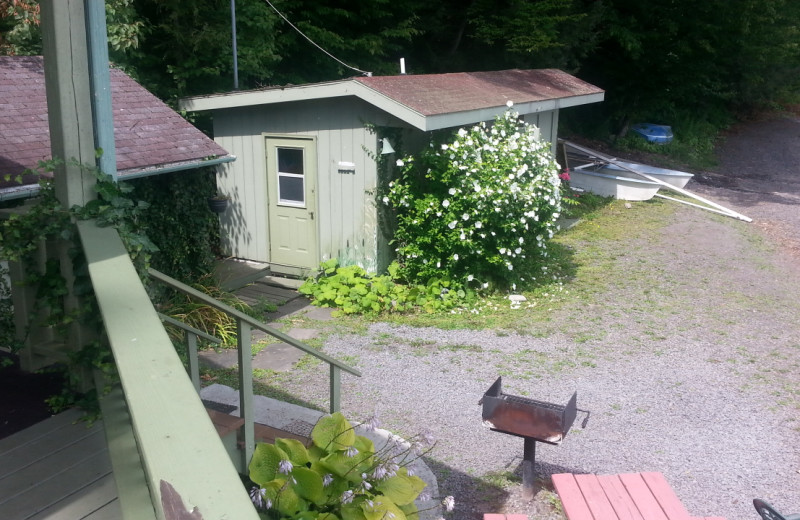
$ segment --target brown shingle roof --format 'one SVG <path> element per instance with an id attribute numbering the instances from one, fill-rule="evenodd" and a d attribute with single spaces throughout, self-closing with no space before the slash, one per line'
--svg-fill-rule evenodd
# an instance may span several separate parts
<path id="1" fill-rule="evenodd" d="M 120 178 L 156 168 L 163 168 L 229 155 L 224 149 L 120 70 L 111 68 L 110 76 L 118 174 Z M 17 175 L 27 168 L 35 167 L 38 161 L 51 157 L 45 86 L 43 57 L 38 56 L 0 57 L 0 189 L 4 186 L 2 176 L 6 174 Z M 28 178 L 26 182 L 35 182 L 35 178 Z"/>
<path id="2" fill-rule="evenodd" d="M 562 71 L 555 69 L 522 70 L 514 69 L 501 71 L 471 72 L 424 75 L 407 75 L 360 77 L 355 80 L 369 87 L 425 116 L 429 116 L 502 106 L 511 101 L 516 104 L 566 98 L 601 93 L 603 90 Z"/>

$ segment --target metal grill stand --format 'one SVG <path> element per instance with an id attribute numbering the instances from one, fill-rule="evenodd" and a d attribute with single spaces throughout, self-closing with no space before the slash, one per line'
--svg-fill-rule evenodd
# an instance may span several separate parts
<path id="1" fill-rule="evenodd" d="M 483 405 L 482 416 L 484 424 L 496 431 L 524 438 L 524 445 L 522 471 L 523 477 L 523 500 L 532 500 L 534 493 L 534 485 L 536 445 L 537 441 L 558 445 L 564 438 L 574 422 L 578 410 L 587 414 L 582 423 L 584 429 L 588 421 L 589 411 L 576 409 L 577 391 L 564 406 L 502 393 L 502 380 L 500 376 L 479 401 L 479 405 Z"/>

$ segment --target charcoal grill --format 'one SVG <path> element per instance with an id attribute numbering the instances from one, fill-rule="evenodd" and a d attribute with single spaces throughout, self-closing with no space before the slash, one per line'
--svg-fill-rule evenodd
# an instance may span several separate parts
<path id="1" fill-rule="evenodd" d="M 483 405 L 482 416 L 484 424 L 494 431 L 524 438 L 523 473 L 523 498 L 529 500 L 533 498 L 533 488 L 536 441 L 557 445 L 562 441 L 575 421 L 578 411 L 586 414 L 581 426 L 585 429 L 589 416 L 589 411 L 577 409 L 577 391 L 573 394 L 565 406 L 502 393 L 502 377 L 498 377 L 478 403 Z"/>

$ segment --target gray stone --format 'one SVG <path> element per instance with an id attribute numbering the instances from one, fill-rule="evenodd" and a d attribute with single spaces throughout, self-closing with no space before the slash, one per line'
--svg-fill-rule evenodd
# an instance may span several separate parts
<path id="1" fill-rule="evenodd" d="M 237 350 L 233 349 L 225 349 L 218 351 L 209 350 L 199 351 L 198 353 L 199 363 L 203 366 L 214 369 L 220 369 L 231 368 L 238 365 L 238 359 Z"/>
<path id="2" fill-rule="evenodd" d="M 252 364 L 253 368 L 264 369 L 270 369 L 276 371 L 287 371 L 291 369 L 297 361 L 299 361 L 305 353 L 301 350 L 282 342 L 268 345 L 254 356 Z"/>

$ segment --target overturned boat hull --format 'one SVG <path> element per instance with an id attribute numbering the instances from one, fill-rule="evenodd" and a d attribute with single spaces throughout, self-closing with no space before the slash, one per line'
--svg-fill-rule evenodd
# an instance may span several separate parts
<path id="1" fill-rule="evenodd" d="M 651 199 L 658 191 L 660 184 L 653 182 L 620 175 L 611 175 L 605 172 L 588 169 L 575 169 L 570 174 L 570 185 L 575 188 L 579 188 L 604 197 L 612 196 L 620 200 L 635 201 L 645 201 Z"/>
<path id="2" fill-rule="evenodd" d="M 673 186 L 680 188 L 684 188 L 688 182 L 693 176 L 693 174 L 681 171 L 662 168 L 636 163 L 617 160 L 614 163 L 605 165 L 598 170 L 601 173 L 618 176 L 638 178 L 636 174 L 624 168 L 629 168 L 638 172 L 648 175 Z"/>

